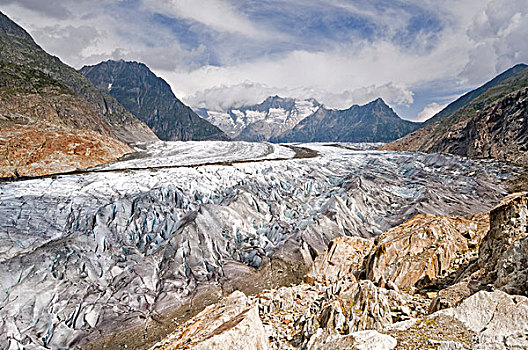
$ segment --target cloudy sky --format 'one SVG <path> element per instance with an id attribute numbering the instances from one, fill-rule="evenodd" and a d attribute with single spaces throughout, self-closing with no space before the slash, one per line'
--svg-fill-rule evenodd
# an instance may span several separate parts
<path id="1" fill-rule="evenodd" d="M 528 63 L 528 0 L 282 0 L 0 0 L 0 10 L 24 27 L 44 49 L 77 68 L 109 59 L 120 59 L 141 61 L 170 83 L 176 95 L 190 106 L 220 110 L 227 107 L 261 102 L 268 95 L 305 98 L 314 97 L 329 107 L 346 108 L 353 104 L 363 104 L 381 95 L 404 119 L 422 120 L 430 116 L 461 94 L 481 84 L 517 63 Z"/>

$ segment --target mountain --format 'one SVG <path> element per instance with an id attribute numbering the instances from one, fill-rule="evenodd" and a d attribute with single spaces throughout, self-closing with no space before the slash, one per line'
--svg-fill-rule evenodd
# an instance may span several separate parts
<path id="1" fill-rule="evenodd" d="M 226 112 L 209 111 L 204 109 L 197 110 L 197 112 L 210 122 L 223 130 L 229 136 L 234 139 L 248 141 L 268 141 L 279 136 L 284 133 L 289 131 L 294 127 L 302 120 L 315 112 L 321 106 L 316 100 L 312 99 L 301 100 L 276 96 L 271 96 L 259 104 L 235 109 L 235 108 L 230 109 Z"/>
<path id="2" fill-rule="evenodd" d="M 477 96 L 452 114 L 439 112 L 444 116 L 426 124 L 423 128 L 392 143 L 386 145 L 381 149 L 392 150 L 449 153 L 464 156 L 478 158 L 492 158 L 520 165 L 528 165 L 528 65 L 517 65 L 481 87 L 464 96 Z"/>
<path id="3" fill-rule="evenodd" d="M 94 130 L 103 128 L 110 131 L 111 136 L 128 143 L 132 142 L 157 140 L 157 138 L 147 126 L 132 115 L 112 97 L 100 91 L 87 79 L 73 68 L 63 63 L 56 57 L 50 55 L 37 45 L 26 31 L 0 12 L 0 44 L 2 48 L 0 52 L 0 60 L 12 64 L 14 68 L 22 70 L 22 74 L 40 72 L 46 75 L 55 85 L 65 87 L 72 91 L 67 93 L 82 101 L 85 105 L 89 104 L 92 111 L 90 117 L 94 122 L 89 125 L 77 118 L 75 122 L 61 118 L 59 122 L 77 128 L 77 123 L 82 123 L 84 127 Z"/>
<path id="4" fill-rule="evenodd" d="M 144 64 L 136 62 L 114 61 L 109 60 L 93 66 L 85 66 L 79 71 L 101 90 L 106 92 L 115 98 L 129 111 L 149 126 L 161 140 L 228 140 L 229 138 L 218 128 L 200 117 L 174 95 L 168 83 L 156 75 Z"/>
<path id="5" fill-rule="evenodd" d="M 448 117 L 452 115 L 457 111 L 467 106 L 474 100 L 483 94 L 490 89 L 496 86 L 500 85 L 506 80 L 524 70 L 528 66 L 524 64 L 518 64 L 507 70 L 485 84 L 480 87 L 465 94 L 447 106 L 439 112 L 425 122 L 428 123 L 432 123 L 437 121 L 443 118 Z"/>
<path id="6" fill-rule="evenodd" d="M 363 106 L 355 105 L 346 110 L 328 109 L 321 107 L 314 113 L 301 121 L 290 131 L 277 137 L 274 141 L 283 142 L 326 142 L 330 141 L 349 142 L 389 142 L 405 135 L 419 128 L 420 123 L 403 120 L 380 98 Z"/>
<path id="7" fill-rule="evenodd" d="M 0 108 L 0 178 L 12 178 L 53 174 L 71 171 L 81 168 L 87 168 L 113 161 L 134 150 L 124 143 L 157 140 L 155 134 L 144 124 L 128 112 L 111 97 L 102 93 L 85 78 L 74 69 L 62 63 L 59 59 L 48 54 L 38 46 L 27 32 L 0 12 Z"/>

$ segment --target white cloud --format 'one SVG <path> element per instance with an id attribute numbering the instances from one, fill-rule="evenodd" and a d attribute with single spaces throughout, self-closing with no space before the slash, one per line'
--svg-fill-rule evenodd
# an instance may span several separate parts
<path id="1" fill-rule="evenodd" d="M 233 104 L 256 103 L 271 94 L 298 97 L 314 97 L 330 107 L 344 108 L 354 103 L 362 104 L 381 95 L 388 103 L 404 106 L 413 102 L 413 114 L 425 104 L 423 90 L 440 91 L 445 95 L 475 87 L 516 63 L 528 61 L 528 0 L 406 0 L 404 5 L 380 6 L 381 2 L 362 0 L 353 3 L 343 0 L 332 0 L 322 3 L 316 1 L 292 0 L 286 3 L 263 0 L 259 2 L 237 2 L 229 0 L 140 0 L 131 3 L 118 0 L 19 0 L 1 0 L 2 10 L 28 30 L 44 48 L 76 68 L 108 59 L 122 59 L 143 61 L 171 84 L 177 96 L 193 104 L 221 107 Z M 334 11 L 346 11 L 366 21 L 366 31 L 372 30 L 372 35 L 361 38 L 361 29 L 351 31 L 352 36 L 332 35 L 336 23 L 313 17 L 319 9 L 329 16 Z M 415 9 L 423 9 L 433 20 L 434 31 L 428 30 L 426 19 L 424 30 L 415 31 L 403 45 L 399 40 L 399 33 L 407 33 L 416 17 Z M 299 30 L 287 30 L 297 25 L 301 28 L 321 27 L 321 36 L 316 29 L 308 35 Z M 174 18 L 167 22 L 152 20 L 154 13 Z M 431 93 L 434 101 L 444 101 L 443 95 Z M 260 8 L 268 11 L 265 17 L 258 13 Z M 331 32 L 326 38 L 325 30 Z M 269 16 L 275 11 L 277 16 Z"/>
<path id="2" fill-rule="evenodd" d="M 183 99 L 184 102 L 195 108 L 204 108 L 217 111 L 225 111 L 230 108 L 238 108 L 244 106 L 253 105 L 261 102 L 269 96 L 277 94 L 283 97 L 291 97 L 301 99 L 313 98 L 324 103 L 326 107 L 331 108 L 344 109 L 349 107 L 354 104 L 365 104 L 381 96 L 388 104 L 409 104 L 413 102 L 413 93 L 401 85 L 396 85 L 391 83 L 380 86 L 369 86 L 362 88 L 340 92 L 331 92 L 324 90 L 301 88 L 273 87 L 263 84 L 247 81 L 240 84 L 228 86 L 223 85 L 198 91 L 192 96 L 188 96 Z"/>
<path id="3" fill-rule="evenodd" d="M 435 102 L 425 106 L 423 110 L 417 115 L 416 121 L 424 121 L 430 118 L 443 109 L 447 106 L 447 104 L 443 104 L 441 105 Z"/>
<path id="4" fill-rule="evenodd" d="M 167 16 L 190 19 L 203 24 L 217 31 L 234 33 L 255 38 L 262 38 L 266 37 L 266 32 L 258 28 L 243 14 L 238 11 L 229 2 L 220 0 L 170 0 L 166 1 L 144 0 L 144 6 L 151 11 L 157 12 Z"/>
<path id="5" fill-rule="evenodd" d="M 256 82 L 268 87 L 276 87 L 278 92 L 307 91 L 332 93 L 321 93 L 312 97 L 320 98 L 322 103 L 342 108 L 349 104 L 365 102 L 367 98 L 382 96 L 388 100 L 401 104 L 412 103 L 412 94 L 409 90 L 411 86 L 433 80 L 438 80 L 446 76 L 456 76 L 466 62 L 462 46 L 466 43 L 459 41 L 459 46 L 450 44 L 446 40 L 427 55 L 420 55 L 406 52 L 390 42 L 378 42 L 374 44 L 361 42 L 352 47 L 343 47 L 333 51 L 319 52 L 296 51 L 275 59 L 265 57 L 261 59 L 236 65 L 219 67 L 207 66 L 188 72 L 160 71 L 156 72 L 169 81 L 177 95 L 185 100 L 196 101 L 190 96 L 198 96 L 199 92 L 215 87 L 224 87 L 228 90 L 247 81 Z"/>
<path id="6" fill-rule="evenodd" d="M 468 26 L 467 35 L 470 40 L 469 60 L 461 75 L 471 84 L 479 84 L 518 63 L 528 62 L 528 20 L 528 0 L 493 0 L 485 8 L 474 16 L 472 23 Z"/>

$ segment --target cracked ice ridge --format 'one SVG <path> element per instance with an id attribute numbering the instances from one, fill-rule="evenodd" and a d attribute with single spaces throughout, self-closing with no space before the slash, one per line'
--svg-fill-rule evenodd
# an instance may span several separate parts
<path id="1" fill-rule="evenodd" d="M 228 262 L 257 268 L 287 242 L 301 249 L 321 252 L 334 237 L 341 235 L 373 236 L 419 213 L 446 215 L 472 214 L 489 210 L 506 192 L 498 183 L 509 174 L 496 163 L 471 161 L 444 155 L 350 150 L 342 145 L 307 144 L 297 145 L 320 152 L 316 158 L 279 160 L 293 157 L 292 151 L 284 146 L 241 142 L 165 142 L 147 146 L 142 157 L 109 165 L 107 169 L 146 168 L 127 172 L 113 171 L 0 183 L 0 288 L 0 348 L 69 348 L 94 331 L 125 320 L 138 319 L 187 299 L 200 284 L 216 283 L 224 276 L 223 266 Z M 152 170 L 147 168 L 226 161 L 234 164 L 168 168 Z M 250 159 L 259 161 L 242 163 L 235 161 Z"/>

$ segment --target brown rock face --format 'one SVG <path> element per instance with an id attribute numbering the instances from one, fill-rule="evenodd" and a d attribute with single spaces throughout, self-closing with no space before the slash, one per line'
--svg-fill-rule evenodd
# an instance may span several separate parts
<path id="1" fill-rule="evenodd" d="M 311 270 L 306 277 L 307 282 L 319 281 L 320 282 L 335 282 L 343 278 L 348 275 L 358 276 L 362 268 L 364 258 L 368 255 L 373 245 L 373 239 L 367 239 L 359 237 L 354 237 L 342 236 L 333 240 L 327 252 L 317 257 L 312 266 Z"/>
<path id="2" fill-rule="evenodd" d="M 453 261 L 458 253 L 468 249 L 468 243 L 466 237 L 478 237 L 479 221 L 461 218 L 439 217 L 430 215 L 420 214 L 400 225 L 386 231 L 379 236 L 378 242 L 369 256 L 366 265 L 366 274 L 367 278 L 382 285 L 387 282 L 392 282 L 402 289 L 407 289 L 423 278 L 434 279 L 449 269 Z"/>
<path id="3" fill-rule="evenodd" d="M 80 130 L 74 131 L 65 129 L 61 130 L 43 129 L 26 126 L 19 126 L 0 130 L 0 177 L 39 176 L 70 171 L 93 166 L 115 160 L 125 154 L 133 151 L 130 147 L 114 139 L 102 136 L 92 131 L 86 130 Z"/>

